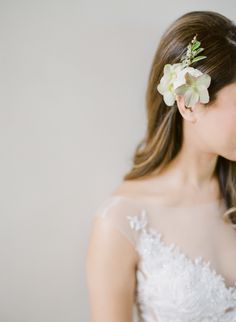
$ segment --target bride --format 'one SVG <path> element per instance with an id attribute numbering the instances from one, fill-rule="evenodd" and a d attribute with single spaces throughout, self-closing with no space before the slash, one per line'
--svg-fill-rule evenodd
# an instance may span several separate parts
<path id="1" fill-rule="evenodd" d="M 97 210 L 94 219 L 86 259 L 86 269 L 91 311 L 92 322 L 131 322 L 133 318 L 133 307 L 136 306 L 139 322 L 236 322 L 236 219 L 235 215 L 236 205 L 236 25 L 229 19 L 219 13 L 211 11 L 193 11 L 184 14 L 171 24 L 162 36 L 151 67 L 146 95 L 147 123 L 146 135 L 135 151 L 132 169 L 124 176 L 123 180 Z"/>

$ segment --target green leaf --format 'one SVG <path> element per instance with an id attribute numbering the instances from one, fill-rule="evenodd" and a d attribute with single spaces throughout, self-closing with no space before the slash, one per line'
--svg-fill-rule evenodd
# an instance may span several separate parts
<path id="1" fill-rule="evenodd" d="M 192 46 L 192 51 L 196 49 L 200 46 L 201 43 L 198 41 L 196 41 Z"/>
<path id="2" fill-rule="evenodd" d="M 196 62 L 205 58 L 207 58 L 207 56 L 197 56 L 199 57 L 195 57 L 192 61 L 193 62 L 191 63 Z"/>
<path id="3" fill-rule="evenodd" d="M 201 48 L 197 49 L 197 50 L 193 52 L 194 56 L 196 56 L 201 52 L 205 49 L 204 48 Z"/>

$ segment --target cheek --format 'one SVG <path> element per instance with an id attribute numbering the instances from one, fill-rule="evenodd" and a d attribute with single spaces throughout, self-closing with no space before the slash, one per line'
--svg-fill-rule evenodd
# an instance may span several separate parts
<path id="1" fill-rule="evenodd" d="M 236 107 L 233 111 L 232 109 L 228 111 L 230 113 L 219 113 L 219 115 L 217 115 L 216 124 L 217 125 L 219 134 L 221 134 L 222 137 L 225 138 L 225 143 L 234 141 L 236 144 Z"/>
<path id="2" fill-rule="evenodd" d="M 207 114 L 203 117 L 201 124 L 200 134 L 204 141 L 205 141 L 209 148 L 211 148 L 215 151 L 219 152 L 220 149 L 221 153 L 223 150 L 227 151 L 227 149 L 236 149 L 236 108 L 229 113 L 218 111 Z"/>
<path id="3" fill-rule="evenodd" d="M 219 112 L 211 115 L 212 117 L 208 119 L 208 123 L 209 124 L 205 124 L 205 128 L 208 125 L 209 142 L 214 150 L 217 154 L 222 155 L 229 159 L 235 159 L 236 155 L 236 109 L 228 111 L 228 114 L 224 109 L 223 113 Z"/>

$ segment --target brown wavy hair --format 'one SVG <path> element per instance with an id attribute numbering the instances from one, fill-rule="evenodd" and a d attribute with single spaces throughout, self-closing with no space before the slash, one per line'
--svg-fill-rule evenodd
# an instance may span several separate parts
<path id="1" fill-rule="evenodd" d="M 184 14 L 174 21 L 164 33 L 161 38 L 152 63 L 147 86 L 146 98 L 147 127 L 145 136 L 137 146 L 132 159 L 132 169 L 124 175 L 123 180 L 131 180 L 149 175 L 155 170 L 160 170 L 166 166 L 177 154 L 181 148 L 183 136 L 182 131 L 182 117 L 178 109 L 176 101 L 173 106 L 169 107 L 164 103 L 163 98 L 157 90 L 157 86 L 163 74 L 164 65 L 168 63 L 172 64 L 180 62 L 181 57 L 184 53 L 188 44 L 192 39 L 195 34 L 197 34 L 197 38 L 202 44 L 207 59 L 195 62 L 191 66 L 198 69 L 203 73 L 208 73 L 211 77 L 211 84 L 208 89 L 210 98 L 210 102 L 206 106 L 207 108 L 213 104 L 217 97 L 217 92 L 227 85 L 236 81 L 236 25 L 231 20 L 219 13 L 211 11 L 193 11 Z M 218 179 L 221 193 L 225 201 L 227 209 L 223 216 L 224 220 L 231 223 L 235 226 L 236 222 L 236 162 L 227 159 L 221 156 L 218 156 L 215 172 Z"/>

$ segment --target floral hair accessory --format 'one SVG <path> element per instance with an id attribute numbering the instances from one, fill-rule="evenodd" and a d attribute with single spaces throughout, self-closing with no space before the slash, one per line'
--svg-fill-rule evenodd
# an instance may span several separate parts
<path id="1" fill-rule="evenodd" d="M 186 107 L 192 107 L 198 102 L 205 103 L 209 103 L 209 94 L 207 88 L 210 86 L 211 78 L 208 74 L 204 74 L 199 70 L 195 68 L 189 66 L 193 63 L 205 58 L 207 56 L 196 56 L 201 52 L 205 49 L 204 48 L 200 48 L 201 42 L 196 39 L 197 35 L 195 35 L 192 40 L 187 47 L 187 51 L 181 58 L 181 63 L 171 64 L 166 64 L 164 67 L 164 73 L 157 87 L 158 92 L 163 95 L 164 102 L 169 106 L 173 105 L 176 99 L 176 95 L 183 95 L 184 97 Z"/>

